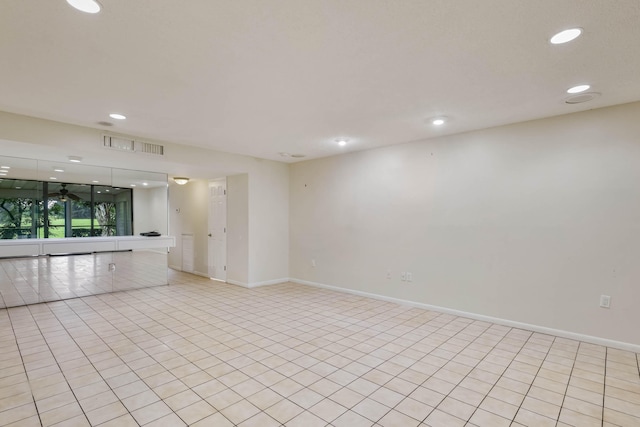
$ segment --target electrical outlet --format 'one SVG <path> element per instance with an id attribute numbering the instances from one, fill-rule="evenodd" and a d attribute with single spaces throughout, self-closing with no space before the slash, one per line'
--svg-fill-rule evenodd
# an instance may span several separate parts
<path id="1" fill-rule="evenodd" d="M 311 267 L 315 268 L 316 267 L 316 263 L 315 259 L 312 259 L 311 262 Z"/>
<path id="2" fill-rule="evenodd" d="M 605 308 L 610 308 L 611 297 L 607 295 L 601 295 L 600 298 L 600 307 Z"/>
<path id="3" fill-rule="evenodd" d="M 413 278 L 412 280 L 412 273 L 410 272 L 406 272 L 406 281 L 411 282 L 412 282 Z"/>
<path id="4" fill-rule="evenodd" d="M 406 277 L 406 272 L 401 272 L 400 276 L 401 280 L 401 281 L 405 281 L 407 280 Z"/>

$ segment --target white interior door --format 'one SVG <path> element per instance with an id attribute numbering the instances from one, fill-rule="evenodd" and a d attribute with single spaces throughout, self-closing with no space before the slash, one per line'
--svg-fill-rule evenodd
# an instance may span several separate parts
<path id="1" fill-rule="evenodd" d="M 208 236 L 208 273 L 211 278 L 218 280 L 226 281 L 226 229 L 227 215 L 226 192 L 226 179 L 220 179 L 209 182 L 209 201 L 208 224 L 209 231 Z"/>

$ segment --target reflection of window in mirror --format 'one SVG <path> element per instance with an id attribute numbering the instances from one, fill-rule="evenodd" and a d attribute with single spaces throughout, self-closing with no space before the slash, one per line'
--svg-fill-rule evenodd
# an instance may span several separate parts
<path id="1" fill-rule="evenodd" d="M 106 186 L 11 179 L 0 179 L 0 238 L 5 239 L 80 237 L 100 236 L 117 236 L 132 235 L 132 189 Z"/>
<path id="2" fill-rule="evenodd" d="M 37 237 L 38 229 L 38 214 L 40 201 L 37 196 L 38 182 L 9 179 L 4 178 L 0 180 L 0 238 L 5 239 L 17 239 Z"/>

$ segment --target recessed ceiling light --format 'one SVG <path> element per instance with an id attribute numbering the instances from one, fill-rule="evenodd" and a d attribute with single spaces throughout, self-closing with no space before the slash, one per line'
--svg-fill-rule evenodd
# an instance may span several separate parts
<path id="1" fill-rule="evenodd" d="M 100 12 L 101 8 L 100 3 L 96 0 L 67 0 L 67 3 L 78 10 L 82 11 L 82 12 L 94 14 Z"/>
<path id="2" fill-rule="evenodd" d="M 101 194 L 101 191 L 97 191 L 98 194 Z"/>
<path id="3" fill-rule="evenodd" d="M 15 189 L 20 189 L 23 187 L 17 186 L 16 185 Z"/>
<path id="4" fill-rule="evenodd" d="M 339 146 L 345 146 L 349 140 L 348 138 L 339 138 L 335 140 Z"/>
<path id="5" fill-rule="evenodd" d="M 111 190 L 107 189 L 104 191 L 108 192 Z M 119 189 L 118 187 L 117 189 Z"/>
<path id="6" fill-rule="evenodd" d="M 289 157 L 291 156 L 290 153 L 284 152 L 279 152 L 279 155 L 282 157 Z"/>
<path id="7" fill-rule="evenodd" d="M 131 187 L 136 187 L 136 184 L 130 184 Z"/>
<path id="8" fill-rule="evenodd" d="M 574 94 L 583 92 L 589 89 L 590 89 L 590 85 L 585 84 L 583 85 L 578 85 L 571 88 L 567 90 L 567 93 Z"/>
<path id="9" fill-rule="evenodd" d="M 62 172 L 60 173 L 64 172 L 64 169 L 58 168 L 57 168 L 52 169 L 56 172 Z"/>
<path id="10" fill-rule="evenodd" d="M 575 39 L 580 36 L 582 32 L 582 28 L 571 28 L 573 29 L 568 29 L 560 32 L 556 34 L 550 39 L 550 43 L 555 44 L 561 44 L 569 42 Z"/>
<path id="11" fill-rule="evenodd" d="M 426 119 L 426 122 L 430 123 L 435 126 L 441 126 L 447 122 L 448 121 L 448 117 L 444 116 L 437 116 Z"/>
<path id="12" fill-rule="evenodd" d="M 93 180 L 92 183 L 99 183 L 99 181 L 97 180 Z"/>
<path id="13" fill-rule="evenodd" d="M 51 180 L 57 180 L 57 177 L 50 177 Z"/>
<path id="14" fill-rule="evenodd" d="M 0 169 L 9 169 L 12 167 L 8 166 L 3 166 L 5 165 L 1 166 L 0 165 Z"/>
<path id="15" fill-rule="evenodd" d="M 118 113 L 112 113 L 108 115 L 110 116 L 110 117 L 117 120 L 125 120 L 126 118 L 127 117 L 123 115 Z"/>
<path id="16" fill-rule="evenodd" d="M 68 156 L 68 160 L 71 162 L 78 163 L 82 161 L 82 157 L 76 156 Z"/>
<path id="17" fill-rule="evenodd" d="M 143 182 L 142 185 L 144 186 L 148 186 L 148 183 L 147 182 Z"/>

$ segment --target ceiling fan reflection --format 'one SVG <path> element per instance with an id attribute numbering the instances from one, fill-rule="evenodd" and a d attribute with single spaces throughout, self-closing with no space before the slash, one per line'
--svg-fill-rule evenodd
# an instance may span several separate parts
<path id="1" fill-rule="evenodd" d="M 70 199 L 75 201 L 79 201 L 82 199 L 81 198 L 74 194 L 68 192 L 70 191 L 66 189 L 66 184 L 62 183 L 64 184 L 61 184 L 62 187 L 59 192 L 51 193 L 48 194 L 48 197 L 57 198 L 59 201 L 64 202 L 68 201 Z"/>

